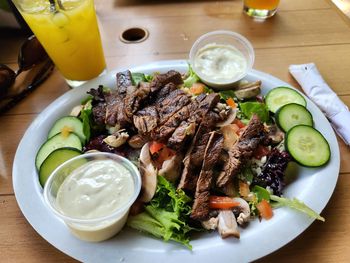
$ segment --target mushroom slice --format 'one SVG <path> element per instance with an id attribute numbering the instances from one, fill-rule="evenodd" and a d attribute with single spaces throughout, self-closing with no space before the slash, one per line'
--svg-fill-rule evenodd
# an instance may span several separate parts
<path id="1" fill-rule="evenodd" d="M 112 147 L 116 148 L 122 145 L 126 142 L 129 137 L 129 134 L 123 130 L 119 130 L 119 131 L 115 133 L 112 135 L 107 136 L 103 141 L 108 145 Z"/>
<path id="2" fill-rule="evenodd" d="M 265 125 L 265 128 L 267 131 L 268 132 L 267 137 L 271 142 L 271 143 L 276 144 L 280 143 L 284 138 L 284 133 L 280 130 L 276 124 L 272 124 L 274 125 Z"/>
<path id="3" fill-rule="evenodd" d="M 215 230 L 218 226 L 219 218 L 217 217 L 211 217 L 211 218 L 207 220 L 201 221 L 201 225 L 207 230 Z"/>
<path id="4" fill-rule="evenodd" d="M 227 125 L 220 128 L 222 129 L 220 129 L 222 133 L 224 138 L 223 147 L 227 151 L 231 149 L 237 141 L 238 140 L 238 136 L 235 129 L 234 124 L 229 124 Z"/>
<path id="5" fill-rule="evenodd" d="M 222 238 L 226 238 L 232 236 L 237 237 L 235 238 L 240 238 L 240 232 L 239 232 L 235 216 L 231 210 L 223 210 L 219 212 L 218 219 L 218 231 Z"/>
<path id="6" fill-rule="evenodd" d="M 224 121 L 218 122 L 216 125 L 216 127 L 223 127 L 232 123 L 235 119 L 237 115 L 237 109 L 230 109 L 230 110 L 227 117 Z"/>
<path id="7" fill-rule="evenodd" d="M 141 193 L 139 199 L 140 200 L 144 202 L 150 202 L 153 197 L 156 191 L 157 181 L 157 171 L 152 162 L 151 159 L 149 148 L 149 142 L 142 147 L 140 155 L 140 172 L 142 180 Z"/>
<path id="8" fill-rule="evenodd" d="M 181 174 L 181 168 L 183 157 L 182 155 L 178 154 L 176 154 L 169 159 L 164 161 L 160 170 L 159 171 L 159 175 L 164 177 L 169 181 L 175 183 Z"/>
<path id="9" fill-rule="evenodd" d="M 240 205 L 240 212 L 238 217 L 237 218 L 237 223 L 240 225 L 242 225 L 249 221 L 250 217 L 250 209 L 249 205 L 244 199 L 236 197 L 237 198 L 233 198 L 234 203 L 235 202 L 238 202 Z"/>
<path id="10" fill-rule="evenodd" d="M 240 87 L 239 88 L 239 89 L 235 91 L 235 96 L 239 99 L 241 100 L 253 98 L 260 94 L 261 90 L 260 89 L 261 85 L 261 81 L 260 80 L 255 82 L 249 83 Z"/>
<path id="11" fill-rule="evenodd" d="M 76 106 L 71 110 L 70 115 L 71 116 L 73 116 L 78 117 L 83 109 L 85 107 L 82 105 L 78 105 Z"/>

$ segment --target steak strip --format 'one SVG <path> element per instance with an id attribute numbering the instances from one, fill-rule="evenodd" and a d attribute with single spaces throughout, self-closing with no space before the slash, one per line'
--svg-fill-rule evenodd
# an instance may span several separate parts
<path id="1" fill-rule="evenodd" d="M 127 92 L 127 88 L 130 86 L 132 86 L 132 76 L 130 71 L 128 70 L 126 70 L 122 72 L 118 72 L 116 75 L 116 83 L 117 81 L 116 89 L 119 95 L 125 95 Z"/>
<path id="2" fill-rule="evenodd" d="M 164 74 L 161 74 L 155 75 L 151 82 L 150 86 L 151 88 L 151 92 L 153 93 L 157 91 L 166 85 L 166 84 L 171 83 L 175 84 L 176 86 L 182 84 L 183 82 L 182 77 L 180 73 L 174 70 L 171 70 Z"/>
<path id="3" fill-rule="evenodd" d="M 253 115 L 253 116 L 249 123 L 235 145 L 228 151 L 229 159 L 226 163 L 223 170 L 218 177 L 216 184 L 219 187 L 223 187 L 230 182 L 233 178 L 240 170 L 242 166 L 246 161 L 246 160 L 251 158 L 255 150 L 258 146 L 260 142 L 264 139 L 265 135 L 263 123 L 262 123 L 257 115 Z"/>
<path id="4" fill-rule="evenodd" d="M 205 150 L 203 163 L 201 171 L 197 182 L 193 207 L 192 206 L 191 218 L 197 220 L 203 220 L 208 219 L 209 213 L 210 212 L 209 201 L 210 191 L 213 180 L 214 173 L 213 168 L 216 164 L 218 160 L 222 150 L 223 146 L 223 135 L 213 130 L 210 134 L 209 140 Z"/>
<path id="5" fill-rule="evenodd" d="M 202 166 L 203 160 L 205 153 L 206 145 L 208 144 L 210 133 L 209 135 L 210 129 L 203 123 L 201 123 L 197 131 L 190 147 L 184 159 L 183 164 L 184 162 L 184 167 L 178 187 L 178 189 L 181 189 L 193 192 L 195 191 L 198 178 L 198 171 Z"/>

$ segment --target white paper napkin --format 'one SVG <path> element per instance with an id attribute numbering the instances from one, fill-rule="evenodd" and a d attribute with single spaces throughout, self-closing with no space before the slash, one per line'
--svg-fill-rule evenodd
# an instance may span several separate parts
<path id="1" fill-rule="evenodd" d="M 350 113 L 348 108 L 339 98 L 327 84 L 322 77 L 314 63 L 310 63 L 308 64 L 294 65 L 290 65 L 289 70 L 292 75 L 297 81 L 300 85 L 306 94 L 324 113 L 331 123 L 333 127 L 338 134 L 344 141 L 348 145 L 350 145 Z"/>

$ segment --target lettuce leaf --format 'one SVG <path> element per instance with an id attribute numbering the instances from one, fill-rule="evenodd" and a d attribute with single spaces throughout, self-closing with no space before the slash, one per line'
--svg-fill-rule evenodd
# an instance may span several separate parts
<path id="1" fill-rule="evenodd" d="M 263 122 L 267 122 L 269 119 L 269 110 L 268 110 L 266 105 L 262 103 L 256 102 L 242 102 L 244 103 L 239 103 L 239 106 L 242 113 L 249 119 L 254 115 L 252 114 L 257 114 L 261 121 Z"/>
<path id="2" fill-rule="evenodd" d="M 247 165 L 243 167 L 237 176 L 239 179 L 250 184 L 252 183 L 254 175 L 252 170 L 250 166 Z"/>
<path id="3" fill-rule="evenodd" d="M 91 103 L 92 101 L 92 97 L 83 104 L 85 104 L 79 116 L 83 123 L 83 132 L 86 138 L 87 143 L 90 139 L 91 135 L 91 129 L 92 123 L 91 125 L 92 115 L 92 107 Z"/>
<path id="4" fill-rule="evenodd" d="M 286 206 L 304 213 L 310 217 L 324 222 L 326 220 L 316 212 L 306 205 L 306 204 L 299 200 L 295 198 L 291 199 L 281 197 L 274 195 L 270 195 L 270 199 L 273 201 L 277 202 L 279 206 Z"/>
<path id="5" fill-rule="evenodd" d="M 180 190 L 176 190 L 174 186 L 163 177 L 159 176 L 158 177 L 157 189 L 155 195 L 149 204 L 145 206 L 145 212 L 138 214 L 139 215 L 129 217 L 127 224 L 129 227 L 148 233 L 157 237 L 162 238 L 166 241 L 171 240 L 181 243 L 190 249 L 192 249 L 188 235 L 190 231 L 194 229 L 188 225 L 189 215 L 191 211 L 191 205 L 190 207 L 191 198 L 186 195 L 184 191 Z"/>
<path id="6" fill-rule="evenodd" d="M 230 98 L 234 99 L 235 97 L 234 91 L 232 90 L 224 90 L 219 92 L 220 98 L 221 99 L 225 101 Z"/>
<path id="7" fill-rule="evenodd" d="M 184 80 L 184 86 L 189 88 L 195 83 L 200 81 L 199 77 L 196 74 L 193 70 L 190 64 L 189 65 L 188 64 L 189 68 L 187 75 L 189 76 Z"/>
<path id="8" fill-rule="evenodd" d="M 260 202 L 264 199 L 269 202 L 270 200 L 270 195 L 269 191 L 262 187 L 257 185 L 254 185 L 252 189 L 252 193 L 253 191 L 256 195 L 258 200 L 258 202 Z"/>
<path id="9" fill-rule="evenodd" d="M 141 82 L 150 82 L 152 80 L 153 76 L 144 74 L 145 73 L 131 73 L 132 79 L 132 84 L 136 86 Z"/>
<path id="10" fill-rule="evenodd" d="M 93 118 L 92 105 L 92 96 L 90 96 L 89 99 L 86 99 L 83 104 L 84 104 L 79 116 L 83 124 L 83 132 L 86 138 L 86 142 L 89 142 L 90 138 L 99 134 L 105 130 L 105 126 L 103 125 L 98 125 L 94 122 Z"/>

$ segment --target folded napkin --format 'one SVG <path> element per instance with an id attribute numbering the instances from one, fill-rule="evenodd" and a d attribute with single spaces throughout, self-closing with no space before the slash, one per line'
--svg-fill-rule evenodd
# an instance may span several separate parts
<path id="1" fill-rule="evenodd" d="M 310 63 L 308 64 L 294 65 L 290 65 L 289 70 L 292 75 L 297 81 L 300 85 L 306 94 L 324 113 L 337 133 L 344 141 L 348 145 L 350 145 L 350 113 L 348 108 L 339 98 L 327 84 L 322 77 L 314 63 Z"/>

